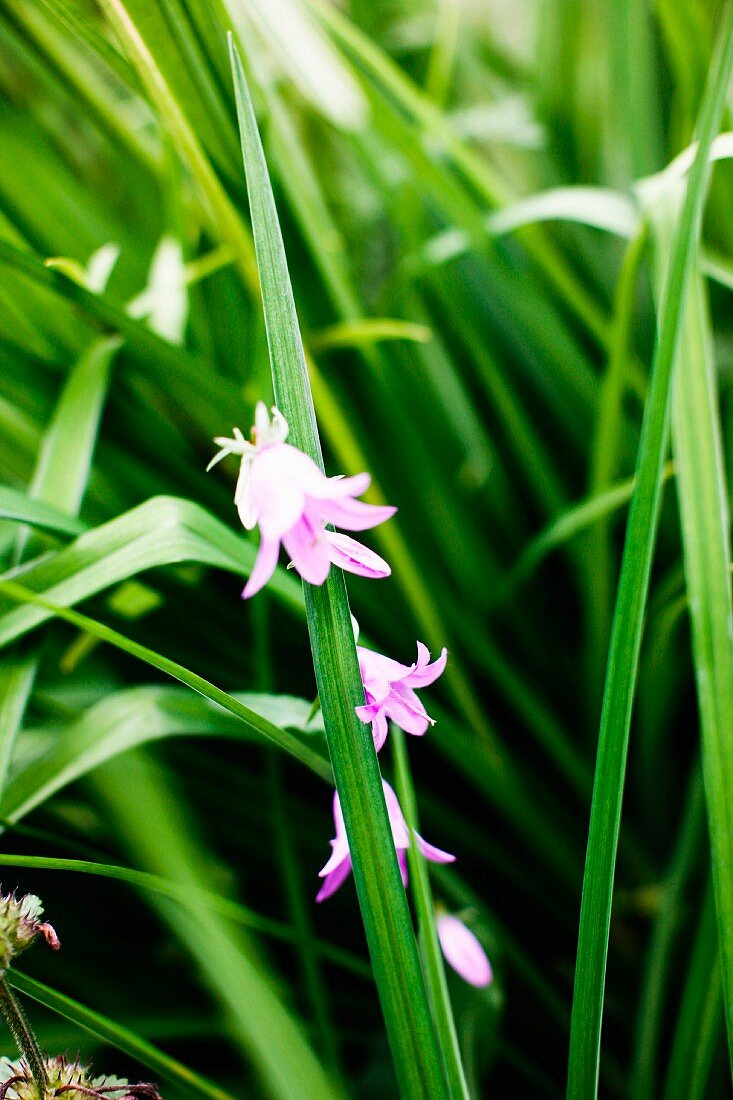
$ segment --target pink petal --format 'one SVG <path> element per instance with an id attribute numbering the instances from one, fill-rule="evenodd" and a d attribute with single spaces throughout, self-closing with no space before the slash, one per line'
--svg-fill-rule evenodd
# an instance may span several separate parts
<path id="1" fill-rule="evenodd" d="M 363 680 L 387 684 L 397 681 L 412 673 L 415 666 L 406 666 L 384 655 L 361 646 L 356 646 Z"/>
<path id="2" fill-rule="evenodd" d="M 331 842 L 332 852 L 330 858 L 318 874 L 322 877 L 328 875 L 342 862 L 349 857 L 349 848 L 346 830 L 338 792 L 334 791 L 332 806 L 336 836 Z"/>
<path id="3" fill-rule="evenodd" d="M 380 704 L 370 703 L 355 708 L 355 712 L 357 716 L 363 723 L 368 724 L 373 721 L 380 709 Z"/>
<path id="4" fill-rule="evenodd" d="M 368 472 L 349 477 L 336 477 L 328 478 L 322 475 L 322 480 L 315 481 L 308 491 L 310 496 L 320 500 L 332 500 L 347 497 L 359 496 L 365 492 L 371 483 L 371 478 Z"/>
<path id="5" fill-rule="evenodd" d="M 337 868 L 326 877 L 314 901 L 319 903 L 325 900 L 333 894 L 343 883 L 348 876 L 351 870 L 351 860 L 347 857 Z"/>
<path id="6" fill-rule="evenodd" d="M 407 854 L 405 849 L 397 849 L 397 855 L 399 868 L 403 885 L 406 889 L 408 882 L 408 877 Z"/>
<path id="7" fill-rule="evenodd" d="M 415 838 L 418 848 L 424 857 L 429 861 L 441 864 L 454 862 L 457 857 L 440 849 L 426 842 L 419 834 L 415 833 Z"/>
<path id="8" fill-rule="evenodd" d="M 257 512 L 252 503 L 250 493 L 250 482 L 252 461 L 250 457 L 246 455 L 242 457 L 234 498 L 240 520 L 247 531 L 251 530 L 256 526 L 258 518 Z"/>
<path id="9" fill-rule="evenodd" d="M 402 685 L 395 685 L 388 699 L 384 705 L 385 713 L 393 722 L 407 733 L 416 736 L 421 736 L 425 734 L 430 724 L 430 719 L 420 701 L 412 692 L 408 693 L 413 698 L 405 697 L 396 689 Z"/>
<path id="10" fill-rule="evenodd" d="M 350 858 L 348 844 L 342 845 L 335 839 L 330 841 L 332 849 L 331 855 L 326 863 L 318 873 L 319 877 L 326 877 L 333 873 L 344 861 Z"/>
<path id="11" fill-rule="evenodd" d="M 368 702 L 380 705 L 386 700 L 390 693 L 391 687 L 390 680 L 380 675 L 375 675 L 375 666 L 363 660 L 362 655 L 365 651 L 361 647 L 357 647 L 362 682 Z"/>
<path id="12" fill-rule="evenodd" d="M 434 663 L 429 664 L 429 653 L 424 645 L 418 641 L 418 661 L 406 679 L 407 685 L 413 688 L 418 688 L 426 686 L 434 682 L 444 671 L 447 660 L 447 650 L 444 646 L 439 657 Z"/>
<path id="13" fill-rule="evenodd" d="M 490 984 L 493 978 L 493 971 L 486 953 L 475 935 L 455 916 L 443 914 L 436 920 L 436 927 L 443 954 L 449 963 L 465 981 L 477 987 L 484 987 Z"/>
<path id="14" fill-rule="evenodd" d="M 376 751 L 379 752 L 385 743 L 388 733 L 388 729 L 387 718 L 379 704 L 367 704 L 367 705 L 356 707 L 355 712 L 360 721 L 366 724 L 371 724 L 374 742 Z"/>
<path id="15" fill-rule="evenodd" d="M 286 443 L 267 446 L 253 458 L 249 482 L 249 502 L 253 512 L 257 515 L 261 531 L 268 537 L 280 537 L 293 527 L 305 510 L 306 496 L 306 486 L 314 476 L 313 471 L 320 474 L 317 466 L 306 455 Z"/>
<path id="16" fill-rule="evenodd" d="M 280 543 L 278 538 L 270 540 L 262 536 L 260 543 L 257 556 L 249 578 L 242 593 L 243 599 L 248 599 L 261 589 L 269 580 L 275 570 L 277 563 Z"/>
<path id="17" fill-rule="evenodd" d="M 336 532 L 324 531 L 322 536 L 329 547 L 329 555 L 333 563 L 344 570 L 355 574 L 375 579 L 389 576 L 391 572 L 390 566 L 380 557 L 372 551 L 348 536 Z"/>
<path id="18" fill-rule="evenodd" d="M 309 583 L 320 585 L 324 583 L 329 573 L 331 561 L 328 549 L 321 532 L 315 532 L 309 522 L 304 517 L 282 536 L 283 543 L 300 576 Z"/>
<path id="19" fill-rule="evenodd" d="M 390 785 L 383 779 L 383 788 L 394 842 L 396 849 L 406 849 L 410 844 L 409 832 L 396 794 Z"/>
<path id="20" fill-rule="evenodd" d="M 321 520 L 347 530 L 358 531 L 372 528 L 391 518 L 397 510 L 393 507 L 372 505 L 347 497 L 337 500 L 320 500 L 313 505 Z"/>
<path id="21" fill-rule="evenodd" d="M 372 731 L 376 753 L 381 750 L 388 736 L 388 725 L 386 716 L 383 711 L 379 711 L 375 716 L 372 725 Z"/>

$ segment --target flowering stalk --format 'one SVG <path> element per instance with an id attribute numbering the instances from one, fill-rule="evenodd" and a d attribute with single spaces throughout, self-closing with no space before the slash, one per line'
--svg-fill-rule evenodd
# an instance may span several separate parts
<path id="1" fill-rule="evenodd" d="M 0 894 L 0 1008 L 16 1043 L 23 1056 L 41 1097 L 47 1095 L 48 1083 L 44 1062 L 32 1029 L 6 981 L 6 975 L 13 959 L 41 938 L 56 951 L 61 944 L 54 929 L 47 921 L 42 921 L 43 905 L 36 895 L 28 894 L 18 898 L 15 891 L 6 895 Z"/>
<path id="2" fill-rule="evenodd" d="M 411 845 L 407 852 L 411 876 L 412 892 L 418 916 L 421 946 L 425 965 L 426 979 L 448 1079 L 453 1100 L 470 1100 L 447 984 L 435 918 L 435 907 L 425 858 L 416 845 Z M 393 725 L 391 740 L 398 792 L 409 829 L 417 836 L 417 810 L 403 730 Z"/>
<path id="3" fill-rule="evenodd" d="M 331 761 L 349 838 L 354 874 L 371 958 L 401 1091 L 409 1100 L 447 1100 L 449 1094 L 391 834 L 371 732 L 359 721 L 354 710 L 365 702 L 358 665 L 343 574 L 333 567 L 321 587 L 304 584 L 305 603 L 315 670 Z M 276 403 L 288 422 L 292 443 L 324 470 L 309 380 L 276 209 L 250 96 L 239 55 L 230 37 L 230 47 L 245 172 L 261 284 L 266 329 Z"/>
<path id="4" fill-rule="evenodd" d="M 32 1030 L 18 1002 L 14 996 L 4 974 L 0 979 L 0 1009 L 16 1044 L 25 1059 L 40 1097 L 45 1097 L 48 1093 L 49 1085 L 43 1057 Z"/>

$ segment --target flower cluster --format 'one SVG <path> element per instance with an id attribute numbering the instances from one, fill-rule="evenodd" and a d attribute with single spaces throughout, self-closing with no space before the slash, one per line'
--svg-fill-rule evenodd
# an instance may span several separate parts
<path id="1" fill-rule="evenodd" d="M 77 1058 L 72 1062 L 65 1055 L 42 1059 L 48 1086 L 42 1095 L 28 1065 L 23 1059 L 12 1061 L 5 1058 L 0 1061 L 0 1100 L 48 1100 L 52 1097 L 68 1096 L 72 1100 L 76 1097 L 91 1097 L 100 1100 L 162 1100 L 156 1086 L 145 1083 L 131 1084 L 124 1079 L 115 1077 L 93 1077 L 90 1067 L 81 1064 Z"/>
<path id="2" fill-rule="evenodd" d="M 259 401 L 249 440 L 235 427 L 232 437 L 214 439 L 219 448 L 208 469 L 230 454 L 241 459 L 234 500 L 243 526 L 250 531 L 259 526 L 260 542 L 257 556 L 242 596 L 249 599 L 269 581 L 277 565 L 281 544 L 304 581 L 318 586 L 325 582 L 332 563 L 349 572 L 370 578 L 388 577 L 391 568 L 378 555 L 347 535 L 332 530 L 332 525 L 352 532 L 373 528 L 395 514 L 395 507 L 370 505 L 358 500 L 370 484 L 369 474 L 328 478 L 310 457 L 286 442 L 289 426 L 277 407 L 270 411 Z M 448 656 L 445 647 L 432 664 L 427 647 L 418 641 L 416 662 L 408 666 L 360 645 L 357 649 L 365 702 L 356 708 L 357 718 L 370 726 L 377 753 L 385 745 L 390 721 L 410 735 L 423 736 L 433 722 L 415 691 L 431 684 L 443 673 Z M 447 961 L 471 984 L 486 985 L 492 980 L 491 966 L 477 939 L 456 916 L 439 916 L 435 927 Z M 335 791 L 333 801 L 335 831 L 330 858 L 319 873 L 324 881 L 316 899 L 319 903 L 334 894 L 351 872 L 351 857 L 339 796 Z M 393 788 L 383 779 L 384 796 L 403 883 L 407 885 L 407 850 L 413 840 Z M 451 863 L 456 856 L 432 846 L 414 831 L 414 842 L 427 860 L 438 863 Z"/>
<path id="3" fill-rule="evenodd" d="M 43 906 L 37 895 L 27 894 L 18 899 L 16 891 L 6 895 L 0 894 L 0 974 L 4 973 L 14 958 L 26 949 L 40 936 L 55 950 L 61 946 L 53 926 L 40 920 L 43 913 Z"/>

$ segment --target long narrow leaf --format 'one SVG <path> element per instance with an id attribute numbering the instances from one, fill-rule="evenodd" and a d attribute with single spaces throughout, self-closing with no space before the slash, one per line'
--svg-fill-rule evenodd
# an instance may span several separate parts
<path id="1" fill-rule="evenodd" d="M 636 488 L 631 503 L 609 653 L 587 851 L 577 955 L 569 1056 L 568 1097 L 572 1100 L 585 1100 L 597 1094 L 602 1012 L 614 876 L 630 723 L 658 517 L 662 472 L 668 442 L 673 368 L 678 348 L 685 297 L 699 233 L 706 187 L 710 172 L 709 151 L 720 122 L 733 60 L 733 10 L 727 5 L 721 26 L 719 46 L 700 115 L 699 143 L 675 237 L 661 305 L 658 340 L 639 447 Z"/>
<path id="2" fill-rule="evenodd" d="M 330 775 L 327 761 L 316 751 L 302 742 L 289 731 L 283 730 L 198 674 L 80 613 L 60 607 L 40 598 L 24 587 L 13 582 L 0 581 L 0 590 L 13 598 L 38 605 L 48 613 L 57 616 L 102 641 L 108 643 L 156 668 L 187 686 L 242 720 L 247 726 L 287 751 L 323 778 L 329 779 Z"/>
<path id="3" fill-rule="evenodd" d="M 730 548 L 730 522 L 711 336 L 708 325 L 702 276 L 696 276 L 687 297 L 683 338 L 675 380 L 672 425 L 684 553 L 684 565 L 691 625 L 701 729 L 703 770 L 712 856 L 711 860 L 729 1047 L 733 1058 L 733 608 L 731 603 Z"/>
<path id="4" fill-rule="evenodd" d="M 327 581 L 320 589 L 305 584 L 306 609 L 317 682 L 335 778 L 341 799 L 364 924 L 398 1079 L 405 1098 L 438 1100 L 446 1095 L 446 1085 L 404 892 L 400 878 L 371 732 L 356 719 L 354 708 L 364 702 L 343 575 L 333 568 Z M 244 160 L 276 400 L 290 425 L 292 441 L 322 465 L 320 444 L 295 306 L 270 182 L 244 72 L 236 48 L 230 43 Z"/>
<path id="5" fill-rule="evenodd" d="M 11 986 L 77 1025 L 101 1041 L 109 1043 L 138 1061 L 192 1097 L 205 1097 L 209 1100 L 233 1100 L 232 1095 L 188 1068 L 127 1028 L 115 1022 L 69 997 L 26 975 L 14 970 L 8 979 Z"/>
<path id="6" fill-rule="evenodd" d="M 161 895 L 190 908 L 206 906 L 232 922 L 282 941 L 291 942 L 298 938 L 295 929 L 282 922 L 261 914 L 229 898 L 190 884 L 184 886 L 174 881 L 153 873 L 116 865 L 104 864 L 86 860 L 6 854 L 0 853 L 0 866 L 77 873 L 107 878 L 125 883 L 142 891 Z M 371 971 L 367 963 L 357 956 L 324 941 L 308 940 L 308 948 L 361 978 L 371 981 Z"/>
<path id="7" fill-rule="evenodd" d="M 408 850 L 408 863 L 410 871 L 412 893 L 419 923 L 421 946 L 426 975 L 426 982 L 442 1050 L 452 1100 L 469 1100 L 469 1093 L 458 1040 L 437 931 L 435 908 L 426 860 L 415 843 Z M 410 770 L 404 734 L 393 727 L 391 733 L 391 743 L 395 765 L 398 793 L 408 827 L 414 836 L 418 831 L 418 820 L 415 793 Z"/>
<path id="8" fill-rule="evenodd" d="M 230 1022 L 230 1035 L 253 1062 L 266 1094 L 276 1100 L 292 1100 L 293 1083 L 297 1081 L 297 1095 L 305 1100 L 344 1100 L 342 1089 L 320 1064 L 308 1042 L 304 1030 L 282 996 L 273 975 L 264 967 L 255 943 L 242 928 L 233 929 L 211 909 L 172 908 L 164 898 L 156 898 L 155 907 L 185 947 L 207 986 L 222 1006 Z M 179 822 L 187 816 L 186 805 L 162 769 L 154 767 L 141 751 L 126 754 L 94 774 L 94 785 L 107 806 L 131 855 L 146 869 L 188 886 L 210 885 L 212 859 L 192 826 L 182 833 Z"/>

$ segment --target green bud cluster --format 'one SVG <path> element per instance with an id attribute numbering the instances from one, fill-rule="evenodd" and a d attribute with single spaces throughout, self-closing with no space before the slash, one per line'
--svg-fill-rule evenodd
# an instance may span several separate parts
<path id="1" fill-rule="evenodd" d="M 47 1086 L 41 1090 L 24 1060 L 12 1061 L 4 1058 L 0 1063 L 0 1100 L 44 1100 L 67 1095 L 71 1100 L 75 1097 L 97 1097 L 101 1100 L 161 1100 L 155 1086 L 147 1084 L 130 1084 L 126 1080 L 114 1077 L 92 1077 L 91 1067 L 81 1064 L 77 1058 L 73 1062 L 63 1056 L 44 1059 Z"/>
<path id="2" fill-rule="evenodd" d="M 60 942 L 53 927 L 49 923 L 40 921 L 43 911 L 43 906 L 37 895 L 27 894 L 20 898 L 14 892 L 7 895 L 0 894 L 0 972 L 6 971 L 13 959 L 31 945 L 41 935 L 54 950 L 60 948 Z"/>
<path id="3" fill-rule="evenodd" d="M 40 936 L 55 950 L 61 945 L 52 925 L 42 921 L 43 906 L 37 895 L 27 894 L 19 899 L 15 892 L 5 895 L 0 892 L 0 1009 L 23 1056 L 20 1060 L 0 1059 L 0 1100 L 46 1100 L 66 1096 L 70 1099 L 88 1097 L 100 1100 L 162 1100 L 155 1086 L 147 1083 L 130 1084 L 127 1080 L 115 1077 L 93 1077 L 90 1067 L 79 1062 L 78 1056 L 73 1062 L 65 1056 L 49 1057 L 41 1052 L 29 1023 L 6 978 L 6 972 L 14 958 L 30 946 Z"/>

